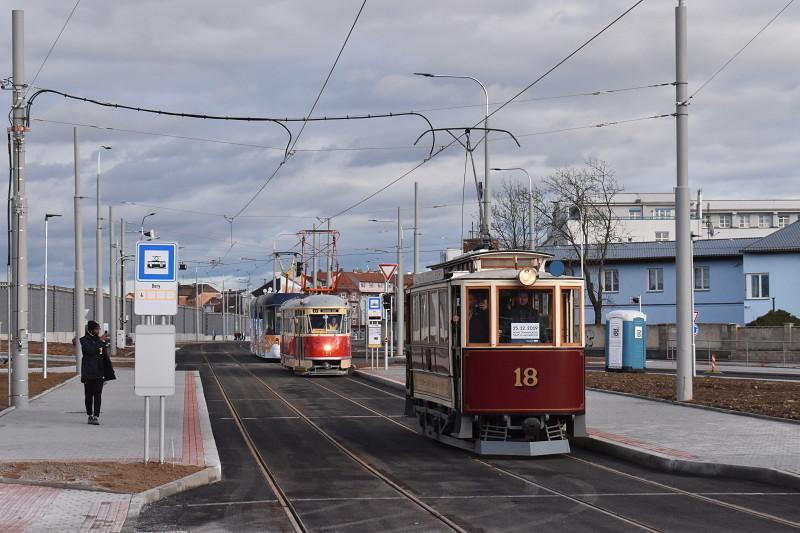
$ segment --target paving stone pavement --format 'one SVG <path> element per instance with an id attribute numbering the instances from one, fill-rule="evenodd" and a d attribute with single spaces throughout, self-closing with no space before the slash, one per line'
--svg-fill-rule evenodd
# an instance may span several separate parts
<path id="1" fill-rule="evenodd" d="M 31 402 L 28 409 L 10 411 L 0 417 L 0 461 L 49 461 L 62 462 L 85 461 L 142 461 L 143 452 L 144 400 L 133 393 L 133 369 L 119 368 L 116 373 L 118 380 L 107 383 L 104 387 L 100 427 L 88 425 L 83 403 L 83 385 L 76 379 Z M 0 483 L 0 533 L 89 531 L 96 532 L 117 532 L 122 529 L 133 495 L 97 491 L 65 489 L 14 483 Z M 176 372 L 176 394 L 166 400 L 165 445 L 167 462 L 205 465 L 215 460 L 216 450 L 204 443 L 204 437 L 211 432 L 198 372 Z M 159 401 L 151 398 L 150 458 L 157 461 Z"/>

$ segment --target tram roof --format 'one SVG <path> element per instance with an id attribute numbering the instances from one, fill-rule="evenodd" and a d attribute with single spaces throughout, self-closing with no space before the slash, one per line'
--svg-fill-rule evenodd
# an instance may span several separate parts
<path id="1" fill-rule="evenodd" d="M 520 269 L 498 269 L 486 270 L 469 273 L 458 273 L 452 277 L 452 281 L 461 280 L 518 280 Z M 553 280 L 580 281 L 582 277 L 568 276 L 554 276 L 548 272 L 543 271 L 538 274 L 538 278 L 544 280 Z"/>
<path id="2" fill-rule="evenodd" d="M 546 260 L 554 256 L 553 254 L 533 250 L 478 250 L 464 254 L 447 261 L 429 266 L 430 270 L 435 270 L 440 269 L 449 270 L 463 263 L 473 262 L 479 259 L 490 258 L 515 258 L 519 260 L 532 259 L 537 259 Z"/>
<path id="3" fill-rule="evenodd" d="M 319 294 L 313 295 L 298 295 L 301 297 L 290 300 L 281 307 L 285 309 L 296 308 L 300 308 L 304 309 L 316 307 L 343 307 L 347 306 L 347 302 L 338 296 Z"/>

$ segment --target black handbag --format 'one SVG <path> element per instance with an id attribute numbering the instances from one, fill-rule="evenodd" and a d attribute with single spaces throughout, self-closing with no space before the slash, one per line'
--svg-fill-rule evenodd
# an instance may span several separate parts
<path id="1" fill-rule="evenodd" d="M 103 380 L 106 381 L 115 380 L 116 378 L 115 372 L 110 358 L 107 353 L 106 347 L 104 346 L 102 357 L 103 369 Z"/>

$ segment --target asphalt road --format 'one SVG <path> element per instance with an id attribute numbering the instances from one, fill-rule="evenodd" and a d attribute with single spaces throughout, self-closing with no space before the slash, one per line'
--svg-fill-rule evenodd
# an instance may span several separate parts
<path id="1" fill-rule="evenodd" d="M 657 472 L 600 455 L 579 450 L 564 456 L 487 460 L 427 439 L 412 431 L 414 420 L 402 417 L 403 399 L 395 391 L 352 377 L 311 378 L 297 377 L 275 364 L 261 362 L 233 343 L 184 347 L 178 353 L 179 369 L 199 369 L 222 463 L 223 481 L 145 506 L 135 530 L 141 531 L 529 531 L 540 529 L 551 531 L 786 531 L 800 529 L 800 493 L 753 482 L 679 476 Z"/>

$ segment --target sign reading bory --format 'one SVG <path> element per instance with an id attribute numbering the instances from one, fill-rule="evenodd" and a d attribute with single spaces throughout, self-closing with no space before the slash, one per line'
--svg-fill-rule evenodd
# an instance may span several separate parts
<path id="1" fill-rule="evenodd" d="M 177 243 L 164 243 L 138 242 L 136 254 L 135 300 L 134 311 L 136 315 L 177 315 L 178 288 L 177 279 Z"/>

